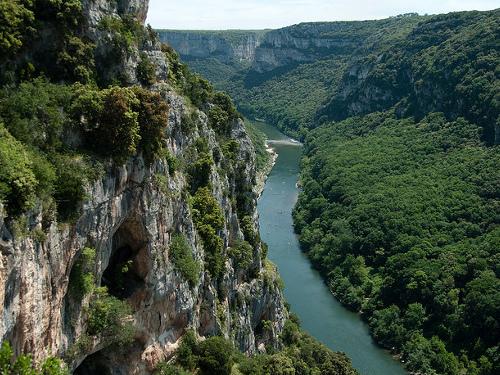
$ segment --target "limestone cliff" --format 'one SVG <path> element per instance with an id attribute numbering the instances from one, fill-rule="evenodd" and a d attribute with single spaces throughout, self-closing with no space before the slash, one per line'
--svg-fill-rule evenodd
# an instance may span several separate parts
<path id="1" fill-rule="evenodd" d="M 159 158 L 148 164 L 140 153 L 120 166 L 108 160 L 100 177 L 85 187 L 87 196 L 74 223 L 51 223 L 46 229 L 42 201 L 26 215 L 26 231 L 14 231 L 4 206 L 0 203 L 0 300 L 0 341 L 9 340 L 17 353 L 30 352 L 37 362 L 50 355 L 67 356 L 71 352 L 70 366 L 72 370 L 96 363 L 117 374 L 140 374 L 152 372 L 157 363 L 170 357 L 187 328 L 194 328 L 199 336 L 219 334 L 231 339 L 240 350 L 246 353 L 254 353 L 264 345 L 279 346 L 278 338 L 287 316 L 276 272 L 269 266 L 263 267 L 261 244 L 255 246 L 251 273 L 240 270 L 231 258 L 226 257 L 223 277 L 215 280 L 205 268 L 206 253 L 193 219 L 193 209 L 189 200 L 187 175 L 181 170 L 173 171 L 166 158 Z M 130 54 L 115 68 L 127 76 L 130 83 L 136 83 L 137 56 L 144 51 L 156 64 L 157 83 L 151 89 L 160 93 L 169 106 L 168 126 L 164 135 L 164 146 L 170 155 L 188 164 L 195 144 L 205 143 L 215 163 L 209 171 L 210 191 L 222 209 L 224 220 L 223 228 L 218 233 L 224 244 L 224 252 L 243 235 L 235 202 L 245 193 L 245 210 L 251 219 L 252 230 L 257 231 L 256 196 L 251 192 L 255 181 L 255 152 L 240 119 L 232 123 L 229 139 L 237 144 L 236 153 L 230 160 L 225 156 L 214 131 L 208 124 L 207 116 L 177 93 L 167 78 L 170 67 L 156 39 L 152 37 L 150 42 Z M 95 335 L 83 346 L 79 344 L 87 325 L 89 297 L 76 298 L 69 292 L 71 276 L 86 246 L 97 250 L 93 274 L 98 285 L 113 287 L 105 275 L 126 262 L 130 279 L 124 281 L 126 292 L 119 297 L 130 304 L 132 311 L 130 319 L 134 328 L 133 343 L 123 347 L 109 347 L 105 337 Z M 101 0 L 82 1 L 88 36 L 100 43 L 106 38 L 104 32 L 97 27 L 103 17 L 131 16 L 144 23 L 148 0 L 135 0 L 112 2 Z M 185 237 L 194 257 L 201 266 L 197 282 L 192 286 L 173 264 L 170 250 L 173 236 L 180 233 Z M 262 320 L 272 322 L 271 329 L 261 333 Z M 106 49 L 105 43 L 97 48 Z"/>
<path id="2" fill-rule="evenodd" d="M 264 37 L 266 31 L 241 31 L 237 30 L 219 31 L 187 31 L 165 30 L 158 30 L 160 40 L 169 44 L 183 57 L 192 58 L 214 58 L 224 62 L 229 62 L 234 61 L 244 63 L 252 63 L 255 59 L 255 54 Z"/>
<path id="3" fill-rule="evenodd" d="M 186 31 L 160 30 L 159 34 L 162 41 L 168 43 L 180 53 L 186 60 L 213 58 L 225 63 L 233 61 L 244 61 L 250 64 L 255 71 L 262 72 L 293 64 L 314 61 L 322 56 L 351 51 L 359 46 L 360 39 L 348 33 L 353 28 L 353 24 L 339 22 L 335 23 L 304 23 L 275 30 L 247 31 Z"/>

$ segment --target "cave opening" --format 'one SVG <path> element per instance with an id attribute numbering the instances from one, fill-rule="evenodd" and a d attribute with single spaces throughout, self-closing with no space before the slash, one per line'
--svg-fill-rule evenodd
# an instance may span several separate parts
<path id="1" fill-rule="evenodd" d="M 77 367 L 73 373 L 75 375 L 97 375 L 95 374 L 104 375 L 114 375 L 115 373 L 109 366 L 109 359 L 100 351 L 86 357 L 82 363 Z"/>
<path id="2" fill-rule="evenodd" d="M 101 285 L 107 287 L 110 294 L 122 300 L 130 298 L 139 291 L 145 289 L 145 280 L 149 270 L 149 262 L 147 254 L 147 238 L 145 232 L 145 228 L 139 220 L 128 220 L 123 223 L 115 233 L 112 240 L 112 250 L 108 265 L 102 276 Z"/>

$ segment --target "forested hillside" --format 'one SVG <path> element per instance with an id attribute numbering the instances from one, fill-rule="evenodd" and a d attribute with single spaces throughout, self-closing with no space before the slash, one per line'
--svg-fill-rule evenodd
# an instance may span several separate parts
<path id="1" fill-rule="evenodd" d="M 500 100 L 499 68 L 500 38 L 500 10 L 485 12 L 464 12 L 433 16 L 406 15 L 379 21 L 321 24 L 301 24 L 268 33 L 257 50 L 254 64 L 249 69 L 215 59 L 190 59 L 189 63 L 195 70 L 208 72 L 215 85 L 229 91 L 244 114 L 265 119 L 290 134 L 305 139 L 301 193 L 294 214 L 296 229 L 304 250 L 326 279 L 333 293 L 350 309 L 361 312 L 377 342 L 401 356 L 409 370 L 423 374 L 499 374 L 500 310 L 500 201 Z"/>
<path id="2" fill-rule="evenodd" d="M 495 126 L 499 109 L 496 81 L 498 73 L 495 69 L 498 58 L 499 38 L 499 10 L 487 12 L 466 12 L 435 16 L 421 16 L 410 14 L 377 21 L 319 23 L 314 29 L 307 23 L 268 32 L 256 51 L 253 65 L 249 67 L 236 61 L 229 61 L 213 56 L 202 58 L 190 55 L 182 55 L 194 70 L 203 74 L 217 87 L 229 92 L 244 115 L 266 119 L 290 134 L 301 137 L 318 123 L 386 109 L 398 104 L 398 114 L 422 116 L 429 111 L 442 111 L 450 120 L 462 115 L 484 127 L 484 138 L 492 144 L 495 140 Z M 283 43 L 291 39 L 298 45 L 273 47 L 272 42 L 276 39 Z M 303 54 L 302 60 L 293 61 L 288 56 L 288 47 L 296 54 Z M 300 46 L 308 38 L 316 41 L 316 46 L 312 45 L 303 50 Z M 273 60 L 274 66 L 262 69 L 262 61 Z"/>
<path id="3" fill-rule="evenodd" d="M 421 22 L 404 38 L 392 40 L 390 45 L 385 45 L 355 61 L 347 70 L 333 99 L 319 111 L 318 116 L 324 116 L 328 119 L 340 120 L 352 116 L 390 108 L 396 104 L 398 115 L 403 117 L 414 116 L 421 118 L 430 112 L 436 111 L 443 112 L 449 120 L 462 116 L 482 127 L 484 139 L 490 144 L 500 140 L 500 129 L 494 127 L 500 125 L 498 116 L 500 112 L 499 88 L 498 83 L 499 73 L 498 68 L 500 44 L 500 9 L 489 12 L 467 12 L 436 16 Z"/>
<path id="4" fill-rule="evenodd" d="M 181 54 L 181 58 L 195 71 L 200 73 L 208 79 L 218 88 L 227 91 L 235 101 L 243 115 L 265 119 L 291 135 L 302 137 L 308 128 L 313 127 L 318 109 L 334 95 L 344 74 L 356 56 L 364 56 L 370 51 L 377 50 L 407 35 L 417 23 L 427 18 L 413 14 L 409 14 L 378 21 L 316 23 L 305 23 L 267 32 L 256 48 L 255 56 L 250 64 L 212 54 L 202 57 L 194 53 Z M 169 34 L 164 35 L 163 40 L 174 45 L 177 34 L 183 32 L 177 32 L 173 36 Z M 234 32 L 228 31 L 224 34 L 229 40 L 234 40 L 236 36 L 228 37 Z M 301 56 L 297 61 L 287 56 Z M 191 43 L 185 40 L 182 45 Z M 213 32 L 216 37 L 220 32 Z M 267 60 L 273 61 L 270 66 Z M 208 31 L 203 35 L 211 35 Z M 303 43 L 308 46 L 302 48 Z"/>
<path id="5" fill-rule="evenodd" d="M 378 342 L 388 349 L 398 349 L 410 370 L 422 373 L 455 374 L 498 374 L 498 357 L 500 300 L 499 261 L 500 237 L 500 169 L 500 151 L 498 147 L 485 147 L 480 140 L 481 128 L 462 119 L 449 122 L 442 114 L 430 113 L 418 122 L 411 119 L 399 119 L 391 111 L 350 118 L 341 122 L 323 126 L 308 135 L 302 175 L 303 190 L 294 213 L 295 224 L 302 246 L 316 267 L 321 270 L 337 298 L 353 310 L 362 312 Z"/>

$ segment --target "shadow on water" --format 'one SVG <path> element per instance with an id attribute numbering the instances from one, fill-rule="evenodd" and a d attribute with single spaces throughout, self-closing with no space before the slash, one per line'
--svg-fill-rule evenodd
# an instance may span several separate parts
<path id="1" fill-rule="evenodd" d="M 295 144 L 283 141 L 289 139 L 268 124 L 256 124 L 267 136 L 270 140 L 277 140 L 281 142 L 269 142 L 279 155 L 276 163 L 266 183 L 264 192 L 259 201 L 258 206 L 262 239 L 269 245 L 269 257 L 278 267 L 285 285 L 285 297 L 290 304 L 292 311 L 298 315 L 302 323 L 302 327 L 317 339 L 335 351 L 345 352 L 351 359 L 355 368 L 363 375 L 403 375 L 408 374 L 401 365 L 386 351 L 376 345 L 369 334 L 368 327 L 361 320 L 358 315 L 347 310 L 332 295 L 317 271 L 312 268 L 306 256 L 301 252 L 297 238 L 294 233 L 291 213 L 298 196 L 297 184 L 299 169 L 299 163 L 302 149 Z"/>

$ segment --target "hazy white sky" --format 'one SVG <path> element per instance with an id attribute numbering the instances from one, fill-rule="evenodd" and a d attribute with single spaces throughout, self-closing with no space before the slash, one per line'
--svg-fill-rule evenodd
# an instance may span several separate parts
<path id="1" fill-rule="evenodd" d="M 362 20 L 383 18 L 409 12 L 417 12 L 421 14 L 432 14 L 463 10 L 490 10 L 500 7 L 500 0 L 177 0 L 150 0 L 150 8 L 147 22 L 156 28 L 183 29 L 253 29 L 276 28 L 308 21 Z"/>

